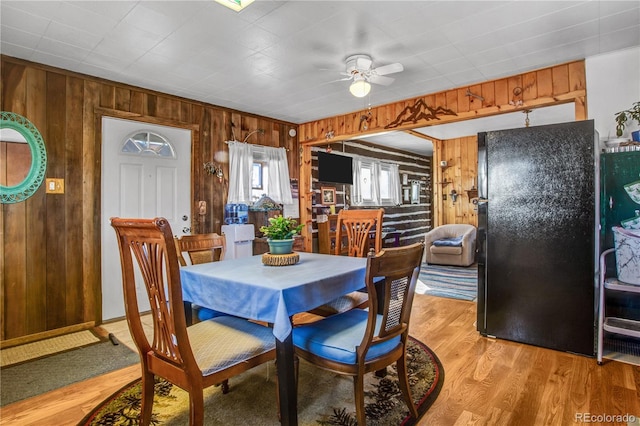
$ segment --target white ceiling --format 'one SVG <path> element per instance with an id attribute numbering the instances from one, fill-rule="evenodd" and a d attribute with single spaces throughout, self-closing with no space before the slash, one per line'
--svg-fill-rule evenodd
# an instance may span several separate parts
<path id="1" fill-rule="evenodd" d="M 494 79 L 556 64 L 640 45 L 640 1 L 257 1 L 238 14 L 212 1 L 19 1 L 1 0 L 0 5 L 0 53 L 7 55 L 230 108 L 296 123 L 302 123 L 435 92 Z M 360 53 L 370 54 L 376 67 L 397 61 L 404 65 L 404 72 L 392 75 L 396 80 L 389 87 L 375 85 L 367 98 L 355 98 L 348 93 L 348 82 L 331 82 L 342 77 L 345 57 Z"/>

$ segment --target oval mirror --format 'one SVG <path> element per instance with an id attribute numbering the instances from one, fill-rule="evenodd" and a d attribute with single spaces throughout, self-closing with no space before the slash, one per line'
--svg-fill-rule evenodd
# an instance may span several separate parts
<path id="1" fill-rule="evenodd" d="M 0 115 L 0 163 L 2 172 L 0 176 L 0 199 L 2 203 L 14 203 L 26 200 L 38 189 L 44 179 L 47 159 L 45 146 L 41 135 L 37 128 L 26 118 L 18 114 L 2 111 Z"/>

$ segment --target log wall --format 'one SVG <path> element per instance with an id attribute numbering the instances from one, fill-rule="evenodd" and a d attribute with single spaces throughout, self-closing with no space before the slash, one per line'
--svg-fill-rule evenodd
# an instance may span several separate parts
<path id="1" fill-rule="evenodd" d="M 415 154 L 393 149 L 379 147 L 362 141 L 353 140 L 327 145 L 335 152 L 343 152 L 381 160 L 390 163 L 398 164 L 400 177 L 406 173 L 408 184 L 402 187 L 410 188 L 410 182 L 416 180 L 421 182 L 420 201 L 418 205 L 403 201 L 399 206 L 349 206 L 353 209 L 362 209 L 383 207 L 385 211 L 383 221 L 383 227 L 390 227 L 402 232 L 400 239 L 400 244 L 405 245 L 424 240 L 424 234 L 431 229 L 432 216 L 431 191 L 431 157 L 422 156 Z M 325 187 L 336 187 L 336 203 L 335 210 L 336 214 L 349 203 L 350 185 L 335 184 L 319 182 L 317 178 L 318 173 L 316 149 L 312 153 L 313 210 L 312 225 L 314 237 L 317 237 L 317 215 L 328 213 L 329 206 L 323 205 L 320 198 L 320 188 Z M 383 246 L 393 246 L 396 241 L 391 238 L 383 242 Z M 319 149 L 326 149 L 325 145 Z"/>

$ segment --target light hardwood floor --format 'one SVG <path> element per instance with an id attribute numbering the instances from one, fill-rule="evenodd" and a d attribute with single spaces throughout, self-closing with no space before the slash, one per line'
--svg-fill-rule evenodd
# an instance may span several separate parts
<path id="1" fill-rule="evenodd" d="M 475 331 L 476 303 L 416 294 L 410 334 L 431 347 L 442 362 L 445 372 L 444 385 L 438 398 L 418 424 L 443 426 L 456 425 L 561 425 L 584 424 L 580 417 L 608 415 L 612 416 L 630 414 L 640 417 L 640 367 L 615 361 L 605 361 L 604 365 L 598 366 L 595 359 L 506 341 L 484 338 Z M 125 384 L 140 375 L 138 366 L 131 367 L 4 407 L 0 413 L 0 424 L 13 425 L 75 425 L 100 401 Z M 591 417 L 592 424 L 627 425 L 627 421 L 597 422 Z M 125 343 L 120 331 L 112 331 Z"/>

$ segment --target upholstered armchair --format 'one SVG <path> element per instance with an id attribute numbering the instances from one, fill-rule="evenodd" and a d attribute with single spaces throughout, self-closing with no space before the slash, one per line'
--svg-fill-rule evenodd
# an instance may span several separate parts
<path id="1" fill-rule="evenodd" d="M 429 264 L 435 264 L 459 266 L 468 266 L 474 263 L 475 259 L 476 231 L 476 226 L 465 224 L 447 224 L 439 226 L 428 232 L 425 236 L 425 242 L 424 261 Z"/>

